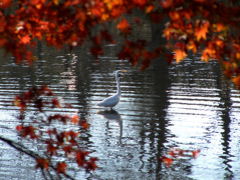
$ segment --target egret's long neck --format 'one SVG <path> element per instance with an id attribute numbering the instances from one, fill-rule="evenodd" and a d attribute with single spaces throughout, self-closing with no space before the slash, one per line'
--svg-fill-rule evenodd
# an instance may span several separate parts
<path id="1" fill-rule="evenodd" d="M 121 95 L 119 94 L 121 94 L 120 84 L 119 79 L 120 78 L 116 77 L 116 81 L 117 89 L 117 94 Z"/>

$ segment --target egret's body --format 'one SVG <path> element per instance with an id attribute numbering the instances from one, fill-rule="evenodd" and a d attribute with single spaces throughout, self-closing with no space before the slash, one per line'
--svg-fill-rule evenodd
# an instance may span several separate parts
<path id="1" fill-rule="evenodd" d="M 120 75 L 119 77 L 120 73 L 119 75 L 120 72 L 125 72 L 123 71 L 117 70 L 119 71 L 115 71 L 115 76 L 117 88 L 117 92 L 113 95 L 103 100 L 96 105 L 104 107 L 109 107 L 111 108 L 118 104 L 120 100 L 121 95 L 120 84 Z"/>

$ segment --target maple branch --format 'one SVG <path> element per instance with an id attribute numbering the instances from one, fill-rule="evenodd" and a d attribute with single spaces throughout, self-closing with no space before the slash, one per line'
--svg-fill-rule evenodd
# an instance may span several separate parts
<path id="1" fill-rule="evenodd" d="M 0 136 L 0 140 L 1 140 L 17 150 L 26 154 L 31 157 L 35 159 L 38 158 L 40 158 L 40 156 L 33 151 L 30 150 L 23 145 L 15 142 L 15 141 L 8 139 L 2 136 Z"/>
<path id="2" fill-rule="evenodd" d="M 28 148 L 23 145 L 19 143 L 17 143 L 14 141 L 6 138 L 2 136 L 0 136 L 0 140 L 1 140 L 6 143 L 10 146 L 19 151 L 31 157 L 36 160 L 37 159 L 42 158 L 41 156 L 33 151 L 28 149 Z M 64 176 L 69 179 L 74 180 L 76 180 L 73 177 L 68 174 L 64 173 L 63 172 L 63 176 Z M 56 172 L 57 172 L 57 168 L 55 167 L 50 163 L 49 166 L 50 167 Z M 49 173 L 48 171 L 48 175 L 51 176 L 53 176 Z M 43 167 L 42 169 L 41 167 L 42 171 L 43 173 L 44 171 Z M 44 174 L 44 178 L 46 176 L 45 172 Z M 53 179 L 52 177 L 51 179 Z"/>

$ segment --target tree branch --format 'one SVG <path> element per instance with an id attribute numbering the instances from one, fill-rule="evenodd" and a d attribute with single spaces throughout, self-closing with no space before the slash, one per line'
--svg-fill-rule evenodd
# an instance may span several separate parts
<path id="1" fill-rule="evenodd" d="M 28 149 L 28 148 L 23 145 L 19 143 L 17 143 L 14 141 L 6 138 L 2 136 L 0 136 L 0 140 L 1 140 L 20 152 L 21 152 L 31 157 L 36 160 L 37 159 L 42 158 L 41 156 L 33 151 Z M 68 174 L 65 173 L 63 174 L 62 175 L 69 179 L 74 180 L 76 180 L 73 177 Z M 54 167 L 50 162 L 49 167 L 51 167 L 56 173 L 57 171 L 56 167 Z"/>

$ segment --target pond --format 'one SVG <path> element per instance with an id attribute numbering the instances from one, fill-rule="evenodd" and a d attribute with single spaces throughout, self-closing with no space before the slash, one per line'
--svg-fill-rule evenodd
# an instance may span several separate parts
<path id="1" fill-rule="evenodd" d="M 160 59 L 154 61 L 150 68 L 142 72 L 130 66 L 127 61 L 118 60 L 111 52 L 112 45 L 108 47 L 109 51 L 107 56 L 96 60 L 82 49 L 71 52 L 50 50 L 41 45 L 38 49 L 38 60 L 31 66 L 15 64 L 13 58 L 7 58 L 1 61 L 0 82 L 0 135 L 16 140 L 20 140 L 14 130 L 18 121 L 15 117 L 18 112 L 12 101 L 15 96 L 33 86 L 39 86 L 46 83 L 59 97 L 72 104 L 72 108 L 64 109 L 68 113 L 77 112 L 81 118 L 86 119 L 90 125 L 85 142 L 86 150 L 91 151 L 93 156 L 100 158 L 97 164 L 100 168 L 90 173 L 79 173 L 76 179 L 126 179 L 130 180 L 141 179 L 153 180 L 162 179 L 240 179 L 239 161 L 240 157 L 240 132 L 239 128 L 240 98 L 239 91 L 226 81 L 221 73 L 221 69 L 215 61 L 208 63 L 200 62 L 198 57 L 192 57 L 179 64 L 168 65 Z M 32 179 L 42 179 L 41 173 L 35 170 L 35 165 L 34 161 L 22 153 L 16 151 L 4 143 L 0 141 L 0 179 Z M 98 102 L 116 91 L 116 84 L 112 72 L 118 69 L 124 69 L 128 71 L 122 74 L 121 81 L 122 96 L 120 102 L 111 112 L 95 105 Z M 200 150 L 198 157 L 192 158 L 181 156 L 176 158 L 169 168 L 159 159 L 174 148 L 185 150 Z"/>

